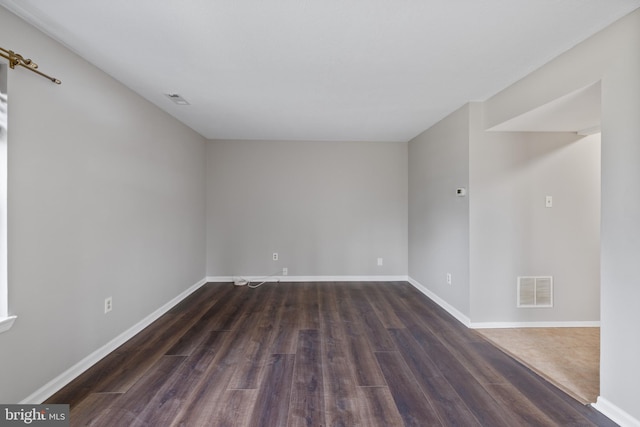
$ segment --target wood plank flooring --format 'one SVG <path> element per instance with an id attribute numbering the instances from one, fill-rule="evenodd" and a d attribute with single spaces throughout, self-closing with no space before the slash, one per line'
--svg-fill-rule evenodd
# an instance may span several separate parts
<path id="1" fill-rule="evenodd" d="M 497 348 L 475 331 L 466 328 L 406 282 L 382 283 L 268 283 L 256 289 L 209 282 L 155 322 L 46 401 L 71 404 L 71 426 L 253 426 L 258 427 L 365 426 L 616 426 L 592 407 L 584 406 Z"/>

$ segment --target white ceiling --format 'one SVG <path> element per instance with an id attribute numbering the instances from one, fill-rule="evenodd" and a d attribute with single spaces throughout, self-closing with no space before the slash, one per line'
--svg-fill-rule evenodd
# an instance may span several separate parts
<path id="1" fill-rule="evenodd" d="M 207 138 L 216 139 L 357 140 L 407 141 L 468 101 L 486 99 L 619 18 L 640 7 L 640 0 L 184 0 L 0 0 L 0 4 L 11 10 Z M 177 107 L 164 94 L 177 92 L 191 104 Z"/>

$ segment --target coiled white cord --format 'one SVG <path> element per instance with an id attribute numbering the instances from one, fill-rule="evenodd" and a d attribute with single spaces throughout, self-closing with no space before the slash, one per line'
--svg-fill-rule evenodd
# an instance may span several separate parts
<path id="1" fill-rule="evenodd" d="M 254 289 L 262 285 L 267 282 L 269 278 L 279 275 L 282 272 L 278 271 L 270 275 L 266 276 L 265 276 L 255 281 L 263 280 L 261 282 L 256 284 L 252 284 L 253 280 L 248 280 L 241 277 L 235 278 L 234 281 L 234 285 L 237 286 L 245 286 L 245 285 L 252 289 Z M 279 282 L 279 280 L 276 281 Z"/>

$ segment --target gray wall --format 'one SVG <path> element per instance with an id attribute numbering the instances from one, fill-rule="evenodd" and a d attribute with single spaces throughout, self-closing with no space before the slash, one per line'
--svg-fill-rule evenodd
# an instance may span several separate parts
<path id="1" fill-rule="evenodd" d="M 621 410 L 640 421 L 637 386 L 640 382 L 640 341 L 634 331 L 640 320 L 640 311 L 636 307 L 640 297 L 640 273 L 638 261 L 640 257 L 640 193 L 637 184 L 640 180 L 640 119 L 640 16 L 640 9 L 622 19 L 487 101 L 486 127 L 490 127 L 596 81 L 602 80 L 602 167 L 601 277 L 601 356 L 599 408 Z"/>
<path id="2" fill-rule="evenodd" d="M 249 141 L 210 141 L 207 153 L 207 276 L 261 276 L 277 272 L 283 267 L 288 267 L 290 276 L 359 276 L 407 274 L 407 143 L 356 142 Z M 281 260 L 274 262 L 271 258 L 273 252 L 278 252 Z M 377 266 L 377 257 L 383 257 L 383 266 Z"/>
<path id="3" fill-rule="evenodd" d="M 624 25 L 612 31 L 617 39 L 614 49 L 618 55 L 603 79 L 603 89 L 602 218 L 602 310 L 601 395 L 609 402 L 625 410 L 640 422 L 640 409 L 637 386 L 640 382 L 640 339 L 635 331 L 640 322 L 640 311 L 638 307 L 640 294 L 640 186 L 640 121 L 640 10 L 624 21 Z"/>
<path id="4" fill-rule="evenodd" d="M 523 133 L 483 132 L 479 104 L 472 114 L 471 162 L 470 177 L 472 189 L 470 215 L 471 318 L 473 322 L 539 322 L 600 321 L 600 135 L 581 137 L 573 133 L 531 132 Z M 554 281 L 554 308 L 528 309 L 516 307 L 517 294 L 516 290 L 517 276 L 552 276 Z M 553 197 L 553 208 L 545 208 L 545 198 L 548 194 Z"/>
<path id="5" fill-rule="evenodd" d="M 457 187 L 468 187 L 469 173 L 469 107 L 467 104 L 409 142 L 409 276 L 420 284 L 439 296 L 465 316 L 469 317 L 469 197 L 457 197 L 456 192 Z M 452 281 L 450 286 L 446 281 L 446 273 L 451 273 Z"/>
<path id="6" fill-rule="evenodd" d="M 579 137 L 574 133 L 522 133 L 484 132 L 481 103 L 472 103 L 461 108 L 409 142 L 409 276 L 476 324 L 483 322 L 510 323 L 522 322 L 599 321 L 600 231 L 600 142 L 598 136 Z M 554 277 L 554 307 L 550 309 L 516 309 L 516 278 L 521 275 L 550 275 Z M 456 187 L 469 187 L 467 197 L 456 197 Z M 554 196 L 554 207 L 550 209 L 544 207 L 545 195 Z M 446 273 L 452 273 L 452 285 L 446 283 Z"/>
<path id="7" fill-rule="evenodd" d="M 9 70 L 9 81 L 9 313 L 19 316 L 12 329 L 0 335 L 0 402 L 18 402 L 203 278 L 205 274 L 205 140 L 109 77 L 0 7 L 0 38 L 2 45 L 34 59 L 42 70 L 61 79 L 63 84 L 58 86 L 24 69 Z M 114 309 L 107 316 L 103 312 L 103 303 L 106 296 L 113 296 Z"/>

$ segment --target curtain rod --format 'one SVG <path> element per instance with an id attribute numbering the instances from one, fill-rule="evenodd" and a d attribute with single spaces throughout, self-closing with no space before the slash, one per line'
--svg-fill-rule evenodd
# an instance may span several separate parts
<path id="1" fill-rule="evenodd" d="M 61 82 L 59 79 L 51 77 L 37 70 L 38 65 L 30 59 L 26 59 L 21 55 L 9 50 L 0 47 L 0 56 L 8 60 L 10 68 L 13 69 L 17 66 L 21 66 L 37 74 L 38 74 L 59 85 Z"/>

